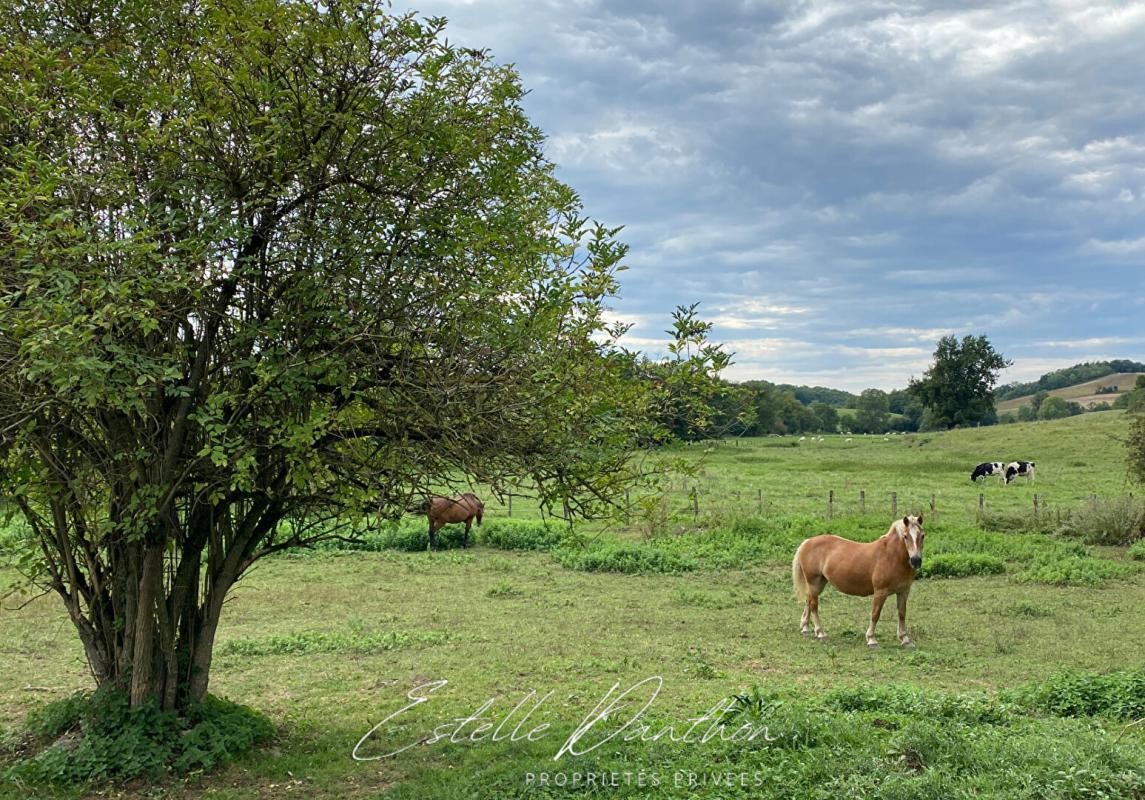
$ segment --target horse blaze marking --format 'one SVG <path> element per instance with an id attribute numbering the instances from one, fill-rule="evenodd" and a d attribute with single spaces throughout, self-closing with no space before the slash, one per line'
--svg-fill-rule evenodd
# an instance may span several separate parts
<path id="1" fill-rule="evenodd" d="M 818 598 L 829 582 L 844 594 L 874 597 L 866 637 L 869 646 L 876 646 L 875 629 L 885 600 L 892 594 L 897 596 L 898 618 L 897 637 L 904 647 L 913 646 L 905 624 L 907 601 L 912 583 L 922 562 L 924 539 L 922 514 L 895 520 L 886 534 L 874 542 L 861 543 L 828 534 L 812 537 L 801 543 L 792 561 L 792 577 L 795 594 L 805 604 L 801 620 L 801 632 L 809 634 L 808 621 L 814 621 L 814 634 L 817 639 L 825 639 L 818 612 Z"/>

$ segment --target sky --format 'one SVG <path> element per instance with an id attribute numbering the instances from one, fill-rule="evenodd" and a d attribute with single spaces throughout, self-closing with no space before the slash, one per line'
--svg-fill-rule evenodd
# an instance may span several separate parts
<path id="1" fill-rule="evenodd" d="M 985 335 L 1012 363 L 1000 381 L 1024 381 L 1074 363 L 1111 358 L 1145 359 L 1145 3 L 1081 2 L 848 2 L 723 2 L 719 0 L 395 0 L 395 9 L 448 18 L 447 39 L 458 45 L 488 49 L 496 62 L 515 64 L 526 90 L 525 111 L 547 136 L 546 153 L 561 180 L 578 190 L 588 216 L 624 229 L 619 237 L 631 247 L 613 315 L 634 325 L 623 344 L 651 353 L 662 352 L 674 307 L 699 302 L 699 316 L 714 323 L 712 337 L 736 354 L 724 377 L 862 390 L 901 388 L 928 368 L 941 335 Z"/>

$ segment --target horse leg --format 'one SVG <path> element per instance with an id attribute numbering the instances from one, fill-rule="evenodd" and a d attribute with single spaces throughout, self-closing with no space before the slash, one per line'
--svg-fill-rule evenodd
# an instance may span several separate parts
<path id="1" fill-rule="evenodd" d="M 816 581 L 808 581 L 808 610 L 814 625 L 814 635 L 817 640 L 825 640 L 827 637 L 822 627 L 818 611 L 819 596 L 826 584 L 826 580 L 821 577 Z"/>
<path id="2" fill-rule="evenodd" d="M 473 518 L 471 517 L 465 520 L 465 526 L 463 538 L 463 548 L 468 547 L 468 539 L 470 532 Z"/>
<path id="3" fill-rule="evenodd" d="M 434 525 L 432 521 L 430 521 L 429 528 L 429 543 L 428 548 L 431 552 L 436 549 L 435 538 L 436 530 Z"/>
<path id="4" fill-rule="evenodd" d="M 866 640 L 869 647 L 877 647 L 878 645 L 875 635 L 875 629 L 881 614 L 882 608 L 889 593 L 877 590 L 874 592 L 869 626 L 866 632 Z"/>
<path id="5" fill-rule="evenodd" d="M 910 590 L 909 586 L 897 594 L 898 620 L 898 627 L 897 636 L 903 647 L 912 648 L 915 646 L 908 633 L 905 622 L 907 601 Z"/>

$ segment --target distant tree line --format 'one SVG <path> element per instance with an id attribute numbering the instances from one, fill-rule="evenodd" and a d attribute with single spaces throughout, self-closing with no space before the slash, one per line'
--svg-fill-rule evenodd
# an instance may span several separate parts
<path id="1" fill-rule="evenodd" d="M 634 362 L 634 371 L 662 387 L 662 425 L 678 440 L 695 440 L 725 436 L 755 436 L 834 433 L 874 434 L 1057 419 L 1091 411 L 1121 408 L 1145 412 L 1145 375 L 1133 391 L 1110 392 L 1112 401 L 1087 408 L 1076 402 L 1050 395 L 1048 389 L 1035 389 L 1030 404 L 999 414 L 994 405 L 1004 392 L 994 388 L 999 372 L 1011 363 L 995 350 L 985 336 L 943 337 L 937 344 L 934 363 L 920 379 L 912 379 L 907 387 L 888 392 L 871 387 L 858 394 L 820 386 L 801 386 L 758 380 L 736 383 L 715 377 L 731 358 L 705 340 L 711 326 L 696 320 L 694 307 L 677 309 L 670 359 L 655 361 L 641 357 Z M 1145 371 L 1145 365 L 1127 359 L 1077 365 L 1051 372 L 1034 382 L 1007 385 L 1005 396 L 1014 396 L 1012 387 L 1065 386 L 1113 373 L 1106 371 Z"/>
<path id="2" fill-rule="evenodd" d="M 1019 382 L 1005 384 L 997 389 L 996 400 L 1005 400 L 1062 388 L 1109 375 L 1119 373 L 1145 372 L 1145 363 L 1122 359 L 1108 361 L 1088 362 L 1057 370 L 1044 374 L 1037 381 L 1023 383 Z"/>

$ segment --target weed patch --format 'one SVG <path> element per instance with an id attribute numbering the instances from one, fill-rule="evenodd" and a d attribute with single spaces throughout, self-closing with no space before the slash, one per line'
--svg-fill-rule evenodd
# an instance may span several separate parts
<path id="1" fill-rule="evenodd" d="M 557 562 L 565 568 L 589 572 L 614 572 L 630 574 L 662 573 L 673 574 L 694 571 L 698 565 L 694 559 L 644 542 L 633 543 L 610 540 L 599 540 L 585 547 L 564 546 L 552 551 Z"/>
<path id="2" fill-rule="evenodd" d="M 928 557 L 919 573 L 919 577 L 939 577 L 956 578 L 977 575 L 986 575 L 1001 574 L 1005 572 L 1005 563 L 999 558 L 993 555 L 982 553 L 949 552 Z"/>
<path id="3" fill-rule="evenodd" d="M 392 631 L 373 633 L 356 632 L 348 633 L 334 633 L 319 631 L 309 631 L 299 633 L 266 637 L 228 640 L 219 645 L 217 652 L 221 655 L 262 656 L 275 655 L 297 655 L 334 652 L 361 654 L 377 653 L 414 647 L 442 644 L 451 640 L 449 632 L 424 632 Z"/>
<path id="4" fill-rule="evenodd" d="M 1060 558 L 1041 558 L 1030 564 L 1028 568 L 1014 575 L 1013 580 L 1020 583 L 1040 583 L 1058 586 L 1097 586 L 1109 579 L 1124 577 L 1139 569 L 1136 565 L 1082 556 L 1073 556 Z"/>
<path id="5" fill-rule="evenodd" d="M 7 771 L 8 778 L 30 782 L 81 786 L 95 782 L 122 781 L 141 777 L 154 780 L 166 774 L 182 775 L 224 764 L 274 735 L 274 727 L 264 716 L 237 704 L 210 696 L 202 703 L 192 706 L 184 717 L 158 708 L 154 703 L 132 708 L 125 693 L 104 690 L 89 694 L 79 693 L 30 713 L 28 720 L 29 731 L 45 745 L 36 754 L 16 761 Z"/>

